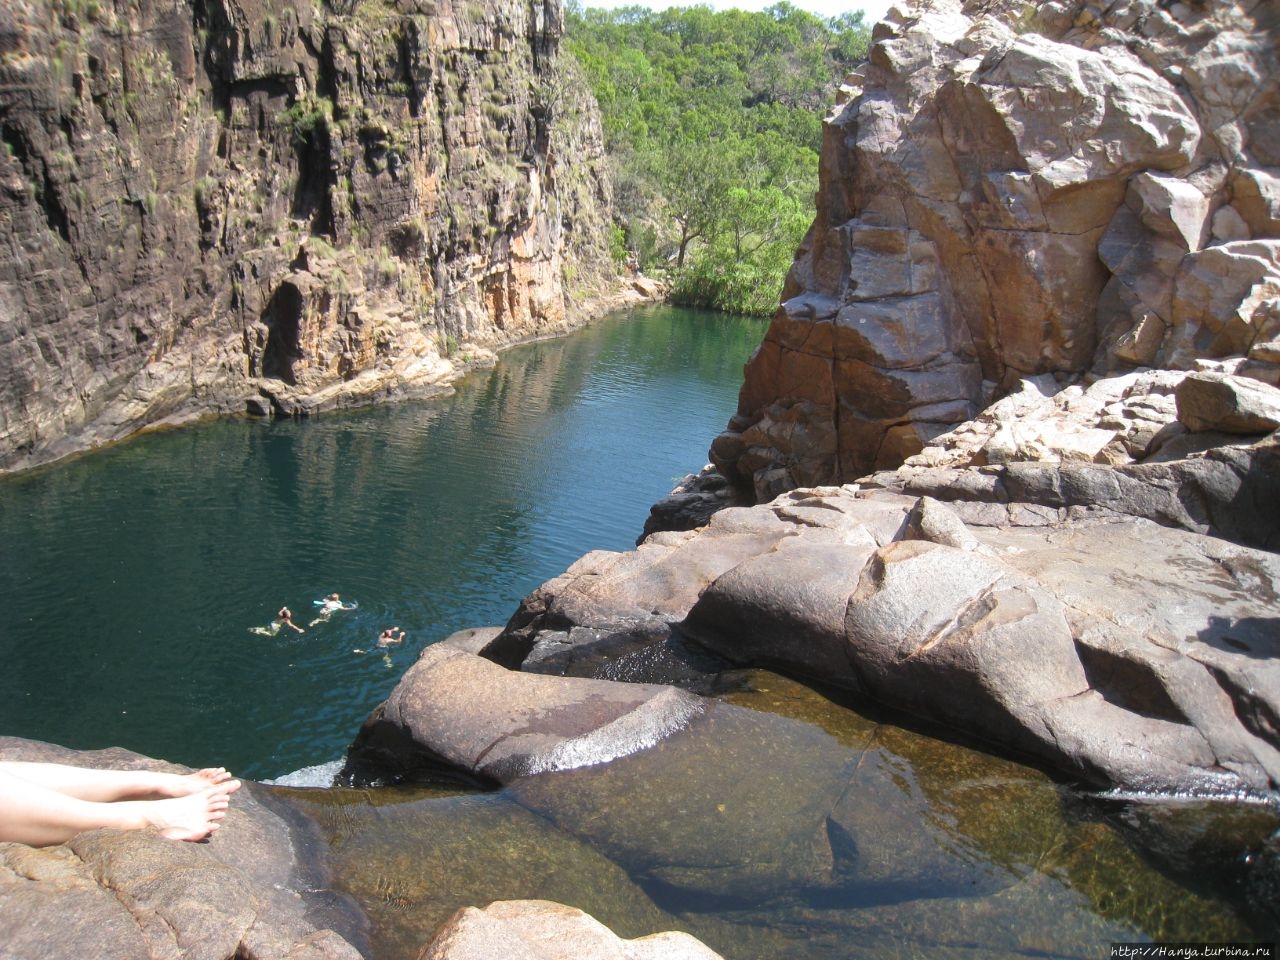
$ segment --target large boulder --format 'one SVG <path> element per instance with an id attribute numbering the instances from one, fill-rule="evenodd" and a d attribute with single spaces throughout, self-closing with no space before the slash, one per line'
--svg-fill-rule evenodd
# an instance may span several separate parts
<path id="1" fill-rule="evenodd" d="M 792 266 L 774 322 L 747 366 L 737 412 L 711 449 L 711 459 L 726 478 L 760 503 L 796 487 L 846 482 L 899 464 L 1024 381 L 1049 378 L 1049 394 L 1090 377 L 1145 368 L 1193 369 L 1205 358 L 1240 357 L 1244 376 L 1280 383 L 1280 235 L 1275 171 L 1280 29 L 1273 5 L 1223 0 L 1171 5 L 1145 0 L 1106 7 L 1075 0 L 1033 5 L 1004 0 L 979 5 L 953 0 L 921 0 L 897 6 L 875 30 L 868 61 L 847 78 L 839 104 L 825 123 L 816 218 Z M 1068 460 L 1140 459 L 1147 432 L 1116 422 L 1049 436 L 1015 430 L 990 444 L 993 461 L 1042 449 Z"/>
<path id="2" fill-rule="evenodd" d="M 603 763 L 655 744 L 683 726 L 704 708 L 699 699 L 674 687 L 620 683 L 580 678 L 559 679 L 512 671 L 451 644 L 438 644 L 428 647 L 365 724 L 349 752 L 348 766 L 391 770 L 399 773 L 428 770 L 459 773 L 482 784 L 501 784 L 531 774 Z"/>
<path id="3" fill-rule="evenodd" d="M 256 784 L 245 783 L 235 795 L 223 825 L 207 844 L 169 841 L 150 831 L 95 830 L 78 835 L 65 844 L 36 849 L 17 843 L 0 843 L 0 956 L 17 957 L 209 958 L 251 956 L 265 960 L 359 960 L 360 915 L 326 890 L 322 871 L 292 815 Z M 0 758 L 101 768 L 148 769 L 190 772 L 116 748 L 85 752 L 14 738 L 0 738 Z"/>
<path id="4" fill-rule="evenodd" d="M 737 664 L 766 666 L 852 689 L 881 703 L 1001 746 L 1086 782 L 1136 789 L 1270 792 L 1280 784 L 1280 676 L 1275 675 L 1275 607 L 1280 561 L 1274 555 L 1204 535 L 1187 514 L 1194 488 L 1166 464 L 1164 478 L 1118 478 L 1114 468 L 1090 465 L 1100 476 L 1081 476 L 1064 464 L 1015 464 L 1004 467 L 931 472 L 958 481 L 949 505 L 911 490 L 830 488 L 796 491 L 766 505 L 722 511 L 698 532 L 650 537 L 640 549 L 572 569 L 537 592 L 537 611 L 568 610 L 579 633 L 616 618 L 619 597 L 638 597 L 656 568 L 673 583 L 695 584 L 666 597 L 665 633 L 702 646 Z M 514 617 L 525 650 L 537 650 L 539 619 Z M 1182 511 L 1184 530 L 1133 514 Z M 719 558 L 720 573 L 706 583 L 709 555 Z M 1144 500 L 1133 491 L 1158 491 Z"/>

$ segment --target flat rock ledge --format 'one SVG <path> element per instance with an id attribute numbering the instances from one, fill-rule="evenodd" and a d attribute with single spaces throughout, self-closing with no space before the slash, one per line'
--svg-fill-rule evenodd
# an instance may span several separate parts
<path id="1" fill-rule="evenodd" d="M 128 960 L 254 958 L 258 960 L 362 960 L 353 942 L 359 940 L 364 922 L 356 909 L 335 895 L 324 893 L 324 879 L 305 858 L 298 824 L 256 784 L 246 782 L 236 794 L 223 827 L 206 843 L 169 842 L 150 831 L 97 830 L 83 833 L 62 845 L 34 848 L 18 843 L 0 843 L 0 957 L 61 959 L 100 957 Z M 39 742 L 0 737 L 0 759 L 62 763 L 95 768 L 158 769 L 184 773 L 191 771 L 116 748 L 82 753 Z"/>
<path id="2" fill-rule="evenodd" d="M 935 471 L 934 479 L 1005 485 L 985 498 L 950 487 L 950 500 L 903 491 L 920 473 L 899 477 L 899 489 L 866 489 L 853 485 L 795 490 L 757 507 L 724 509 L 699 530 L 653 534 L 632 552 L 589 554 L 529 596 L 503 632 L 472 648 L 527 671 L 609 674 L 663 646 L 695 644 L 737 665 L 765 667 L 824 682 L 1034 761 L 1056 773 L 1100 787 L 1152 792 L 1276 795 L 1280 779 L 1280 556 L 1198 532 L 1210 524 L 1168 525 L 1112 509 L 1071 502 L 1073 465 L 1009 463 L 1000 474 Z M 1185 464 L 1149 481 L 1166 503 L 1198 512 L 1183 480 L 1197 468 Z M 1243 471 L 1259 461 L 1261 446 L 1241 454 Z M 1010 482 L 1043 473 L 1041 486 Z M 420 722 L 421 736 L 440 736 Z"/>

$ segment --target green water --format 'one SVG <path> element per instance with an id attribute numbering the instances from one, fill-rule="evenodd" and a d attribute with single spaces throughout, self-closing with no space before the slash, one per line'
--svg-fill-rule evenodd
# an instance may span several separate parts
<path id="1" fill-rule="evenodd" d="M 464 627 L 503 624 L 525 594 L 591 549 L 630 549 L 653 503 L 671 489 L 675 479 L 703 466 L 707 446 L 735 409 L 743 364 L 764 333 L 763 322 L 689 311 L 655 308 L 609 319 L 571 337 L 507 351 L 495 369 L 475 373 L 446 401 L 377 408 L 297 422 L 222 421 L 137 440 L 41 471 L 0 481 L 0 731 L 84 749 L 116 745 L 188 765 L 223 764 L 243 776 L 261 780 L 336 759 L 423 646 Z M 251 632 L 287 603 L 303 625 L 315 615 L 313 600 L 335 591 L 360 605 L 300 634 L 262 637 Z M 381 629 L 395 624 L 407 631 L 407 642 L 386 654 L 368 653 Z"/>

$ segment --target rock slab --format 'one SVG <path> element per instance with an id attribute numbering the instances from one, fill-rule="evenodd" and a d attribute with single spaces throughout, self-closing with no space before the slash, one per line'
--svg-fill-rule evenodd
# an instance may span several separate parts
<path id="1" fill-rule="evenodd" d="M 375 710 L 348 752 L 348 766 L 369 766 L 397 771 L 455 771 L 484 784 L 503 784 L 528 775 L 603 763 L 652 745 L 682 727 L 703 708 L 699 698 L 672 687 L 575 678 L 563 679 L 512 671 L 447 643 L 427 647 L 386 701 Z"/>

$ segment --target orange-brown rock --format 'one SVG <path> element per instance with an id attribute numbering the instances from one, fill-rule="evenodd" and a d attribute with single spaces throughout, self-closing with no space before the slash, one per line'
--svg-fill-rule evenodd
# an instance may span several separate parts
<path id="1" fill-rule="evenodd" d="M 1280 381 L 1280 198 L 1276 170 L 1280 160 L 1280 13 L 1274 4 L 1229 0 L 1170 4 L 1139 0 L 1102 9 L 1079 0 L 1037 4 L 918 0 L 898 5 L 876 29 L 869 60 L 845 81 L 838 107 L 826 121 L 816 219 L 795 260 L 774 322 L 748 367 L 737 413 L 711 449 L 711 459 L 725 476 L 760 501 L 797 486 L 848 481 L 895 466 L 1030 377 L 1051 376 L 1058 386 L 1145 367 L 1191 370 L 1204 358 L 1248 358 L 1238 373 L 1274 384 Z"/>

